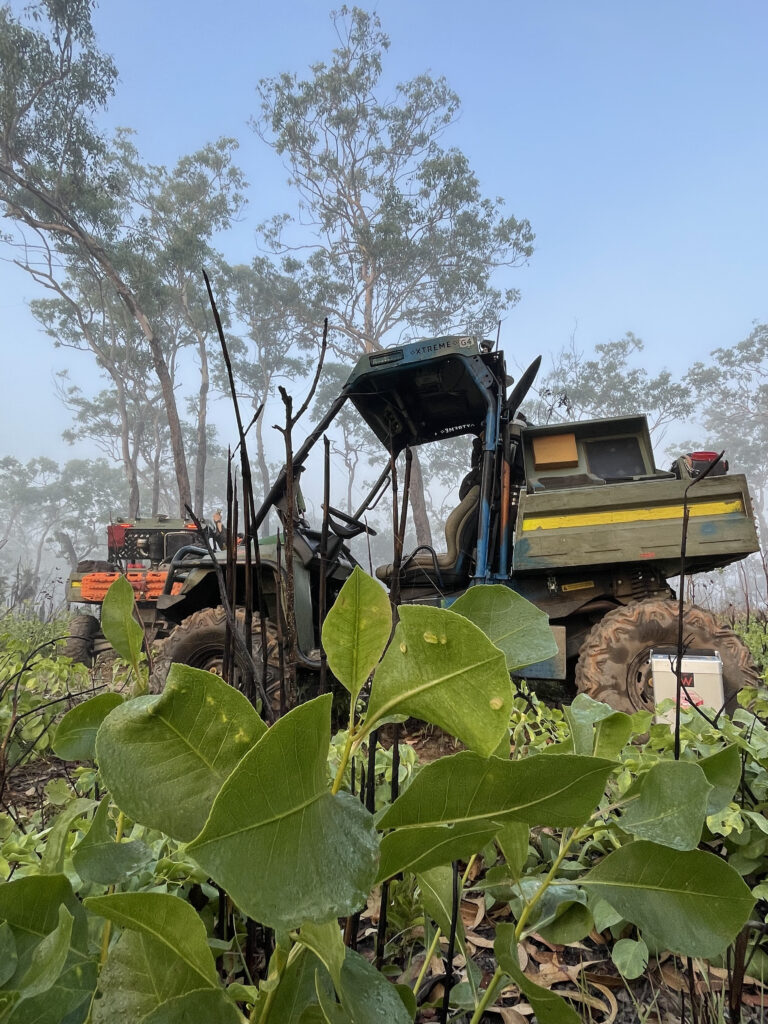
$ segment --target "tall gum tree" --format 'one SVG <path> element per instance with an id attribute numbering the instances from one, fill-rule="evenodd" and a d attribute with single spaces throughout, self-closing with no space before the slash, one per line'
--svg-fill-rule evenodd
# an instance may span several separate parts
<path id="1" fill-rule="evenodd" d="M 250 264 L 227 267 L 225 273 L 227 304 L 232 316 L 234 334 L 229 343 L 229 352 L 237 386 L 249 397 L 255 417 L 252 427 L 255 438 L 256 466 L 263 496 L 270 490 L 272 478 L 268 457 L 268 447 L 264 432 L 265 415 L 255 415 L 275 396 L 279 385 L 307 377 L 311 368 L 310 349 L 312 345 L 311 332 L 291 313 L 297 302 L 297 285 L 290 276 L 280 273 L 268 258 L 260 254 Z M 230 387 L 225 369 L 219 362 L 213 384 L 226 395 Z M 264 522 L 264 530 L 269 533 L 269 515 Z"/>
<path id="2" fill-rule="evenodd" d="M 298 217 L 279 216 L 262 227 L 266 244 L 300 285 L 303 316 L 316 322 L 327 314 L 333 327 L 332 348 L 345 362 L 388 343 L 449 330 L 482 334 L 494 328 L 499 317 L 519 299 L 516 289 L 493 287 L 494 272 L 523 264 L 532 253 L 533 235 L 528 221 L 504 215 L 502 198 L 486 198 L 464 152 L 442 144 L 443 135 L 456 119 L 460 101 L 444 79 L 422 74 L 395 87 L 391 98 L 383 97 L 383 58 L 390 45 L 375 14 L 345 7 L 331 15 L 339 43 L 329 63 L 317 62 L 306 80 L 288 73 L 259 82 L 260 113 L 252 122 L 255 131 L 284 161 L 298 198 Z M 430 543 L 429 523 L 420 487 L 412 487 L 418 543 Z M 414 466 L 414 482 L 419 481 L 419 466 Z"/>
<path id="3" fill-rule="evenodd" d="M 114 250 L 120 234 L 120 204 L 115 200 L 116 182 L 107 157 L 107 148 L 93 121 L 113 93 L 117 72 L 113 61 L 97 49 L 91 25 L 91 0 L 41 0 L 28 10 L 29 25 L 14 17 L 8 7 L 0 7 L 0 205 L 3 215 L 24 230 L 52 239 L 52 247 L 74 251 L 108 281 L 139 327 L 148 347 L 159 384 L 169 429 L 180 507 L 192 501 L 181 427 L 172 380 L 161 343 L 138 296 L 121 272 Z"/>
<path id="4" fill-rule="evenodd" d="M 553 357 L 551 369 L 533 391 L 537 397 L 526 405 L 536 423 L 603 418 L 613 416 L 645 414 L 648 419 L 650 432 L 658 444 L 670 425 L 685 419 L 691 414 L 694 404 L 691 390 L 665 368 L 652 375 L 645 366 L 635 364 L 645 348 L 642 340 L 629 331 L 622 338 L 596 344 L 591 357 L 577 347 L 574 336 L 569 346 L 562 349 Z"/>
<path id="5" fill-rule="evenodd" d="M 746 338 L 731 346 L 714 349 L 706 362 L 694 363 L 683 383 L 697 394 L 697 411 L 713 448 L 724 449 L 734 469 L 747 474 L 759 525 L 763 552 L 768 548 L 768 324 L 756 323 Z"/>

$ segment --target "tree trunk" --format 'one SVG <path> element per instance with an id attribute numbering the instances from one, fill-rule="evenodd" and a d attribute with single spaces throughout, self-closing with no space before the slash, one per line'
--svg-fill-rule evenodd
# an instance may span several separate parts
<path id="1" fill-rule="evenodd" d="M 154 448 L 153 471 L 152 502 L 151 516 L 156 517 L 159 513 L 160 487 L 161 451 L 161 441 L 159 425 L 157 418 L 154 419 Z M 182 515 L 186 514 L 182 508 Z"/>
<path id="2" fill-rule="evenodd" d="M 110 373 L 115 383 L 117 394 L 117 402 L 120 416 L 121 434 L 121 451 L 122 459 L 127 478 L 129 494 L 127 515 L 131 519 L 138 517 L 140 506 L 140 494 L 136 454 L 130 452 L 130 443 L 128 417 L 125 401 L 125 389 L 118 375 L 110 369 Z"/>
<path id="3" fill-rule="evenodd" d="M 269 492 L 271 486 L 271 482 L 268 464 L 267 462 L 263 437 L 263 417 L 259 416 L 256 425 L 256 454 L 262 486 L 262 500 Z M 269 535 L 269 513 L 267 513 L 263 522 L 263 528 L 262 535 Z"/>
<path id="4" fill-rule="evenodd" d="M 14 204 L 8 206 L 7 214 L 37 230 L 68 240 L 83 248 L 84 254 L 98 266 L 113 286 L 118 296 L 138 325 L 149 347 L 154 369 L 159 382 L 168 423 L 176 477 L 181 515 L 185 515 L 185 505 L 191 505 L 191 492 L 180 421 L 177 408 L 172 378 L 159 341 L 149 320 L 135 295 L 125 282 L 102 244 L 80 225 L 76 217 L 50 194 L 36 187 L 31 178 L 22 177 L 6 158 L 0 161 L 0 174 L 31 196 L 33 200 L 51 212 L 52 219 L 40 220 L 27 208 Z"/>
<path id="5" fill-rule="evenodd" d="M 201 381 L 198 397 L 195 475 L 194 490 L 194 511 L 198 517 L 202 517 L 203 513 L 205 489 L 205 478 L 207 455 L 207 397 L 210 385 L 208 359 L 204 336 L 198 333 L 198 347 L 200 358 Z"/>
<path id="6" fill-rule="evenodd" d="M 432 546 L 432 535 L 424 494 L 424 483 L 417 449 L 413 448 L 412 453 L 412 459 L 410 489 L 410 501 L 413 512 L 413 518 L 416 535 L 417 546 L 426 545 Z"/>
<path id="7" fill-rule="evenodd" d="M 76 571 L 79 559 L 71 538 L 69 534 L 64 531 L 58 531 L 55 535 L 56 539 L 67 558 L 72 572 Z"/>

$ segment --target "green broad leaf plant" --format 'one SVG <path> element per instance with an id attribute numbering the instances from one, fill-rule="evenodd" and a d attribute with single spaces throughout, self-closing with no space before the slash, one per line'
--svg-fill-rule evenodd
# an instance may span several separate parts
<path id="1" fill-rule="evenodd" d="M 549 712 L 513 688 L 509 672 L 553 654 L 547 618 L 501 585 L 473 588 L 451 608 L 403 606 L 394 630 L 385 592 L 356 569 L 329 613 L 322 633 L 330 668 L 349 695 L 349 720 L 341 742 L 333 746 L 330 693 L 304 703 L 267 728 L 244 697 L 215 675 L 175 664 L 162 694 L 115 699 L 102 694 L 68 712 L 59 724 L 54 750 L 99 772 L 96 800 L 80 794 L 33 843 L 0 884 L 0 1024 L 133 1022 L 175 1024 L 194 1019 L 216 1024 L 406 1023 L 418 1019 L 420 984 L 440 938 L 451 930 L 454 861 L 486 864 L 478 882 L 488 905 L 499 905 L 494 974 L 484 988 L 474 964 L 467 964 L 469 985 L 458 985 L 453 1019 L 478 1024 L 502 990 L 514 985 L 542 1024 L 579 1021 L 578 1013 L 561 995 L 539 986 L 521 967 L 518 944 L 534 931 L 554 942 L 579 942 L 596 927 L 633 930 L 613 959 L 629 978 L 642 972 L 650 948 L 692 957 L 719 958 L 745 927 L 755 903 L 754 877 L 730 864 L 725 821 L 732 821 L 745 733 L 731 723 L 730 733 L 690 739 L 679 762 L 672 761 L 661 727 L 652 725 L 650 745 L 640 748 L 629 741 L 649 730 L 648 716 L 626 716 L 581 695 L 566 712 Z M 349 786 L 367 760 L 376 729 L 412 715 L 458 738 L 463 748 L 417 770 L 398 797 L 372 815 Z M 412 895 L 420 924 L 399 962 L 378 968 L 344 943 L 345 925 L 386 881 Z M 140 645 L 125 588 L 112 599 L 103 630 L 140 673 Z M 249 974 L 245 955 L 246 919 L 273 930 L 274 950 L 260 977 Z M 406 987 L 388 980 L 404 968 L 403 958 L 425 958 L 419 977 Z M 224 906 L 233 909 L 228 932 L 217 920 Z M 468 950 L 459 922 L 456 949 Z M 760 826 L 742 815 L 755 835 Z"/>

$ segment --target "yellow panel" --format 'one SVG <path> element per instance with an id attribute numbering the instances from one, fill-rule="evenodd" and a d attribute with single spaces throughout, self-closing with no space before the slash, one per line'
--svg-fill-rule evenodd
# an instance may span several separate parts
<path id="1" fill-rule="evenodd" d="M 611 525 L 635 522 L 682 519 L 684 510 L 683 505 L 668 504 L 647 508 L 634 508 L 596 512 L 561 514 L 546 513 L 538 516 L 525 517 L 522 528 L 524 532 L 542 529 L 547 530 L 578 527 Z M 703 502 L 689 506 L 689 515 L 693 517 L 710 516 L 737 513 L 744 514 L 744 505 L 740 499 Z"/>
<path id="2" fill-rule="evenodd" d="M 539 436 L 533 438 L 534 465 L 536 470 L 572 468 L 578 466 L 578 455 L 575 434 L 569 433 L 568 434 Z"/>

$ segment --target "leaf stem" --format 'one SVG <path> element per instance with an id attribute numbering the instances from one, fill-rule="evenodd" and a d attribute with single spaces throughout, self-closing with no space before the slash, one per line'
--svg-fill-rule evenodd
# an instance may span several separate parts
<path id="1" fill-rule="evenodd" d="M 525 905 L 515 928 L 514 938 L 515 946 L 519 943 L 525 927 L 526 922 L 535 906 L 552 883 L 560 866 L 567 856 L 574 843 L 584 838 L 593 831 L 593 827 L 585 827 L 580 830 L 575 829 L 567 840 L 561 844 L 561 848 L 550 870 L 539 888 L 529 902 Z M 497 988 L 504 975 L 503 969 L 497 967 L 471 1019 L 469 1024 L 479 1024 L 485 1011 L 493 1000 Z"/>
<path id="2" fill-rule="evenodd" d="M 427 971 L 432 958 L 439 942 L 441 935 L 441 929 L 438 927 L 428 950 L 426 953 L 425 959 L 418 976 L 412 988 L 413 993 L 417 996 Z"/>
<path id="3" fill-rule="evenodd" d="M 504 976 L 504 972 L 498 966 L 488 985 L 470 1020 L 470 1024 L 479 1024 L 485 1011 L 492 1002 L 495 997 L 499 984 Z"/>
<path id="4" fill-rule="evenodd" d="M 461 889 L 462 893 L 466 885 L 468 878 L 469 874 L 477 858 L 478 854 L 476 853 L 470 857 L 465 870 L 462 876 L 461 883 Z"/>
<path id="5" fill-rule="evenodd" d="M 99 962 L 101 968 L 107 960 L 111 935 L 111 922 L 108 918 L 104 923 Z M 125 819 L 124 813 L 120 810 L 116 825 L 116 830 L 115 843 L 120 844 L 123 834 Z M 115 885 L 111 885 L 107 890 L 108 894 L 114 893 L 115 889 Z"/>
<path id="6" fill-rule="evenodd" d="M 560 866 L 565 859 L 574 843 L 584 838 L 592 832 L 592 828 L 587 827 L 580 830 L 574 829 L 569 838 L 561 844 L 560 850 L 550 870 L 541 885 L 523 909 L 515 929 L 515 943 L 519 942 L 526 923 L 532 911 L 541 898 L 552 883 Z"/>
<path id="7" fill-rule="evenodd" d="M 344 774 L 352 752 L 354 742 L 357 735 L 355 720 L 356 694 L 351 694 L 350 705 L 348 733 L 340 764 L 335 777 L 331 792 L 333 795 L 337 794 L 341 786 Z"/>

